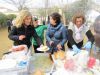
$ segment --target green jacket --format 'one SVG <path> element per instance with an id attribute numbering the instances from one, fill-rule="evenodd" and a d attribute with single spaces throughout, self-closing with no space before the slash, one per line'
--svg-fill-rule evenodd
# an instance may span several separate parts
<path id="1" fill-rule="evenodd" d="M 40 37 L 43 43 L 44 40 L 44 30 L 48 29 L 47 28 L 47 26 L 45 25 L 37 25 L 39 26 L 35 27 L 35 29 L 39 37 Z M 37 46 L 38 45 L 35 39 L 32 37 L 32 41 L 31 39 L 32 45 L 36 45 Z"/>

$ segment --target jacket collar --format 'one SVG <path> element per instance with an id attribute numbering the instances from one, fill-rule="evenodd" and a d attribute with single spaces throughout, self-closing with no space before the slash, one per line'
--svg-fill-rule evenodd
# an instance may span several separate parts
<path id="1" fill-rule="evenodd" d="M 50 23 L 49 25 L 50 29 L 55 30 L 59 30 L 61 28 L 62 24 L 63 23 L 59 23 L 56 27 L 53 27 Z"/>

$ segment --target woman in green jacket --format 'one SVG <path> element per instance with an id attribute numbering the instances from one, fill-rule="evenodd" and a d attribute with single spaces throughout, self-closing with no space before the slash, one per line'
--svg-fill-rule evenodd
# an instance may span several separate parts
<path id="1" fill-rule="evenodd" d="M 39 37 L 40 37 L 43 43 L 44 40 L 44 32 L 47 28 L 47 26 L 45 25 L 39 25 L 38 23 L 38 19 L 34 17 L 33 20 L 33 24 L 36 31 Z M 37 43 L 35 39 L 32 37 L 32 44 L 34 48 L 36 54 L 37 53 L 42 53 L 42 52 L 37 50 L 38 47 L 40 47 Z"/>

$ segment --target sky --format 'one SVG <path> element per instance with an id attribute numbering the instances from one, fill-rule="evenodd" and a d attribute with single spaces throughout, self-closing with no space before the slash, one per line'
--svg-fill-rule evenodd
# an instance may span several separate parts
<path id="1" fill-rule="evenodd" d="M 30 6 L 29 4 L 28 7 L 30 7 L 33 8 L 31 7 L 36 8 L 45 7 L 45 2 L 44 4 L 45 0 L 31 0 Z M 78 0 L 49 0 L 49 6 L 55 5 L 59 6 L 60 5 L 61 7 L 61 3 L 64 4 L 69 3 L 71 3 Z M 0 0 L 0 7 L 2 7 L 13 10 L 14 11 L 18 10 L 15 8 L 17 7 L 12 6 L 14 5 L 9 4 L 5 1 L 4 0 Z M 2 9 L 2 11 L 3 11 L 3 10 Z M 4 11 L 5 11 L 5 10 L 4 9 Z"/>
<path id="2" fill-rule="evenodd" d="M 93 0 L 95 3 L 100 4 L 100 0 Z"/>
<path id="3" fill-rule="evenodd" d="M 69 3 L 69 4 L 78 0 L 48 0 L 49 2 L 48 1 L 49 5 L 49 6 L 56 5 L 57 6 L 61 6 L 61 5 Z M 45 7 L 45 2 L 44 4 L 45 0 L 31 0 L 31 2 L 28 6 L 28 7 L 33 8 L 38 8 Z M 7 9 L 0 9 L 0 12 L 6 12 L 7 10 L 8 9 L 15 11 L 17 11 L 17 8 L 10 4 L 9 4 L 3 0 L 0 0 L 0 7 L 7 8 Z M 92 9 L 89 13 L 88 17 L 90 18 L 88 19 L 93 19 L 93 22 L 95 18 L 99 15 L 100 15 L 100 13 L 97 12 L 93 10 Z M 93 0 L 95 3 L 100 4 L 100 0 Z"/>
<path id="4" fill-rule="evenodd" d="M 16 11 L 17 10 L 16 7 L 15 7 L 12 5 L 5 2 L 3 1 L 5 0 L 0 0 L 0 7 L 3 7 L 9 9 Z M 2 10 L 4 9 L 0 9 L 3 11 L 6 11 L 6 9 Z"/>
<path id="5" fill-rule="evenodd" d="M 78 0 L 48 0 L 49 2 L 48 1 L 49 5 L 49 6 L 56 5 L 57 6 L 61 6 L 63 4 L 71 3 L 76 1 Z M 44 4 L 45 0 L 31 0 L 30 5 L 29 3 L 28 7 L 33 8 L 38 8 L 45 7 L 45 2 Z M 17 11 L 17 8 L 12 5 L 13 4 L 9 4 L 5 1 L 7 0 L 0 0 L 0 7 L 2 7 L 13 10 L 13 11 Z M 100 0 L 93 0 L 94 2 L 100 4 Z M 6 9 L 0 9 L 0 11 L 6 11 Z M 16 0 L 16 1 L 17 1 L 18 0 Z"/>

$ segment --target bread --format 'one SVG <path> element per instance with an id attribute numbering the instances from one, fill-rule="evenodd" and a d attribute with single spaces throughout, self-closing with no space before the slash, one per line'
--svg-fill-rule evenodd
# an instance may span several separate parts
<path id="1" fill-rule="evenodd" d="M 61 60 L 65 59 L 65 52 L 61 50 L 60 50 L 54 53 L 55 60 L 56 59 L 61 59 Z"/>
<path id="2" fill-rule="evenodd" d="M 46 46 L 42 46 L 42 50 L 45 51 L 49 50 L 48 49 L 48 47 Z"/>

